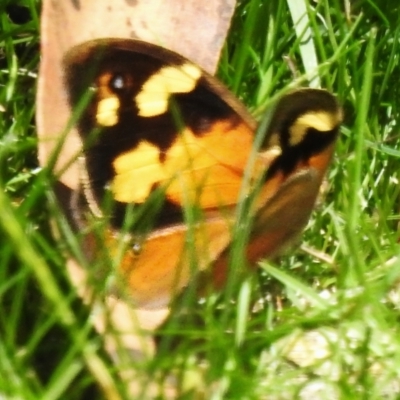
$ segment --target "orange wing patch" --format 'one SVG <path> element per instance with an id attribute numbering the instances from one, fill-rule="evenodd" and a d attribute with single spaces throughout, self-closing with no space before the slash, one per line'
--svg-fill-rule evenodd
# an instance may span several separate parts
<path id="1" fill-rule="evenodd" d="M 225 219 L 217 218 L 207 220 L 191 228 L 194 234 L 194 247 L 190 248 L 187 242 L 188 227 L 184 225 L 178 225 L 150 235 L 143 244 L 142 250 L 137 254 L 128 248 L 119 266 L 119 275 L 122 280 L 121 287 L 126 289 L 128 296 L 135 305 L 144 305 L 148 308 L 155 308 L 169 303 L 173 297 L 182 290 L 196 273 L 205 269 L 219 256 L 228 245 L 231 239 L 231 225 L 234 217 Z M 108 243 L 110 250 L 118 247 L 117 238 L 110 238 Z M 191 265 L 188 261 L 189 259 L 196 260 L 197 265 Z"/>
<path id="2" fill-rule="evenodd" d="M 113 164 L 116 175 L 112 183 L 112 190 L 117 201 L 128 203 L 142 203 L 148 198 L 153 187 L 159 185 L 164 187 L 167 199 L 179 205 L 184 204 L 188 200 L 197 204 L 203 208 L 213 208 L 236 204 L 242 182 L 243 174 L 248 162 L 248 158 L 253 145 L 253 133 L 247 125 L 243 123 L 237 124 L 233 129 L 230 121 L 222 121 L 214 124 L 209 131 L 198 137 L 190 130 L 186 129 L 178 135 L 175 141 L 166 152 L 162 161 L 159 147 L 143 140 L 134 150 L 125 153 L 116 158 Z M 265 164 L 261 170 L 265 171 Z"/>

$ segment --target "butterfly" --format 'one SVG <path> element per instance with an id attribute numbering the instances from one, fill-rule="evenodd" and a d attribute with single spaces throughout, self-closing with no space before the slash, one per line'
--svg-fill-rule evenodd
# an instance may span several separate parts
<path id="1" fill-rule="evenodd" d="M 237 217 L 238 204 L 248 200 L 246 212 L 254 224 L 244 253 L 248 263 L 253 264 L 262 257 L 272 257 L 299 235 L 309 219 L 323 178 L 332 156 L 342 117 L 341 109 L 335 97 L 325 90 L 299 89 L 287 93 L 274 106 L 264 129 L 257 129 L 257 123 L 238 99 L 215 78 L 182 56 L 156 45 L 135 40 L 109 38 L 89 41 L 72 48 L 63 60 L 64 80 L 71 111 L 76 117 L 76 126 L 83 145 L 80 161 L 79 226 L 97 219 L 106 220 L 102 241 L 93 232 L 86 235 L 84 246 L 90 257 L 106 252 L 114 261 L 116 272 L 132 304 L 142 308 L 164 307 L 199 271 L 208 270 L 216 287 L 223 285 L 229 274 L 229 260 L 228 251 Z"/>

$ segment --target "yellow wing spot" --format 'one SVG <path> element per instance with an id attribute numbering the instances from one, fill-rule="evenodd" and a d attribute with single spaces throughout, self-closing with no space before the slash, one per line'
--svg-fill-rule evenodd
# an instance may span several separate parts
<path id="1" fill-rule="evenodd" d="M 201 76 L 201 70 L 193 64 L 188 63 L 181 65 L 180 69 L 189 76 L 196 82 Z"/>
<path id="2" fill-rule="evenodd" d="M 142 141 L 136 148 L 121 155 L 114 160 L 113 164 L 115 175 L 112 185 L 115 200 L 127 203 L 143 203 L 148 197 L 154 185 L 157 184 L 177 185 L 174 182 L 179 175 L 191 167 L 194 159 L 201 149 L 196 143 L 196 138 L 191 131 L 188 130 L 178 136 L 176 140 L 168 150 L 165 162 L 161 163 L 159 158 L 160 152 L 159 148 L 146 141 Z"/>
<path id="3" fill-rule="evenodd" d="M 139 110 L 139 115 L 143 117 L 150 117 L 162 114 L 166 112 L 168 108 L 168 101 L 171 94 L 178 93 L 187 93 L 191 91 L 195 88 L 197 82 L 201 75 L 201 70 L 192 64 L 187 63 L 177 67 L 170 66 L 162 68 L 145 82 L 140 93 L 135 98 L 137 106 Z"/>
<path id="4" fill-rule="evenodd" d="M 159 148 L 145 141 L 143 141 L 134 150 L 124 153 L 115 159 L 113 163 L 114 170 L 116 175 L 112 184 L 112 190 L 116 201 L 127 203 L 133 202 L 136 203 L 143 203 L 147 198 L 154 184 L 164 179 L 164 173 L 159 160 Z"/>
<path id="5" fill-rule="evenodd" d="M 111 96 L 102 99 L 99 101 L 96 114 L 96 120 L 99 125 L 104 126 L 115 126 L 118 122 L 118 111 L 120 107 L 120 102 L 117 96 Z"/>
<path id="6" fill-rule="evenodd" d="M 311 112 L 301 115 L 293 124 L 290 129 L 290 137 L 289 144 L 292 146 L 299 144 L 303 139 L 306 134 L 308 129 L 313 128 L 322 133 L 330 131 L 338 125 L 340 121 L 340 117 L 336 114 L 331 113 L 324 111 L 318 112 Z"/>
<path id="7" fill-rule="evenodd" d="M 179 134 L 177 138 L 172 145 L 168 150 L 166 160 L 164 165 L 167 176 L 173 176 L 179 171 L 190 166 L 190 168 L 197 167 L 201 167 L 193 161 L 197 158 L 198 153 L 202 151 L 198 140 L 191 130 L 186 129 L 181 133 Z"/>

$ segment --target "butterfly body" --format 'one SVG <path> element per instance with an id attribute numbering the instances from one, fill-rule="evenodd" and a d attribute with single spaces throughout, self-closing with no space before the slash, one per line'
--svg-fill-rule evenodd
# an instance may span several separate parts
<path id="1" fill-rule="evenodd" d="M 119 39 L 105 39 L 85 43 L 71 50 L 65 59 L 65 81 L 72 110 L 88 92 L 87 104 L 78 119 L 77 127 L 84 146 L 82 166 L 83 202 L 93 214 L 111 217 L 106 243 L 118 261 L 119 273 L 129 289 L 129 296 L 138 306 L 155 307 L 168 303 L 173 295 L 187 285 L 195 270 L 204 270 L 214 263 L 216 284 L 226 281 L 227 263 L 226 251 L 231 240 L 236 217 L 236 206 L 243 196 L 244 176 L 247 176 L 247 191 L 257 191 L 249 213 L 255 220 L 255 227 L 250 239 L 247 254 L 249 261 L 253 262 L 260 257 L 273 255 L 303 228 L 311 212 L 324 174 L 331 158 L 341 116 L 340 110 L 333 96 L 325 91 L 306 89 L 290 93 L 281 99 L 276 106 L 270 123 L 262 138 L 260 147 L 255 150 L 256 123 L 243 105 L 215 79 L 184 58 L 163 48 L 142 42 Z M 120 254 L 117 245 L 121 232 L 128 235 L 132 244 Z M 142 207 L 135 221 L 142 221 L 126 228 L 125 223 L 128 213 Z M 153 212 L 146 208 L 149 200 L 154 199 Z M 112 205 L 106 209 L 107 198 L 111 198 Z"/>

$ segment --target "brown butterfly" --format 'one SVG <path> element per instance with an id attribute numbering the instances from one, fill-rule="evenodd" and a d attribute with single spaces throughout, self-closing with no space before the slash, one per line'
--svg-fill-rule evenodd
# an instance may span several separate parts
<path id="1" fill-rule="evenodd" d="M 324 174 L 331 159 L 342 116 L 336 99 L 325 90 L 302 89 L 291 92 L 281 98 L 272 110 L 269 123 L 262 132 L 245 108 L 220 82 L 180 55 L 149 43 L 123 39 L 102 39 L 84 43 L 72 49 L 64 59 L 65 82 L 72 111 L 78 114 L 77 128 L 84 145 L 81 160 L 81 194 L 78 206 L 80 225 L 99 218 L 108 221 L 102 241 L 93 233 L 86 235 L 85 248 L 93 257 L 105 251 L 115 261 L 117 273 L 135 306 L 151 308 L 167 305 L 176 294 L 187 285 L 196 272 L 211 268 L 215 286 L 221 286 L 227 279 L 229 262 L 228 249 L 237 217 L 236 210 L 240 201 L 248 201 L 247 216 L 254 220 L 246 251 L 247 262 L 253 263 L 262 257 L 272 257 L 296 237 L 306 224 L 314 205 Z"/>

